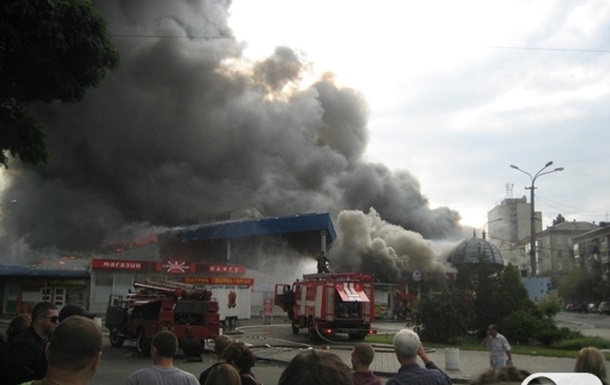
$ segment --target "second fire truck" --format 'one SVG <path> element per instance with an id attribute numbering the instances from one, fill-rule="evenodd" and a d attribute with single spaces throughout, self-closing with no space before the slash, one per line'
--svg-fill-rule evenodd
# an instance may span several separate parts
<path id="1" fill-rule="evenodd" d="M 289 318 L 292 322 L 292 328 L 293 334 L 298 334 L 301 328 L 307 329 L 311 340 L 323 338 L 339 333 L 347 334 L 351 340 L 362 340 L 369 334 L 376 333 L 370 328 L 375 316 L 373 276 L 359 273 L 322 273 L 304 275 L 302 280 L 298 280 L 291 285 L 283 284 L 276 285 L 275 294 L 275 303 L 288 313 Z"/>
<path id="2" fill-rule="evenodd" d="M 220 327 L 218 302 L 212 299 L 212 292 L 192 285 L 170 282 L 156 282 L 150 283 L 134 282 L 136 292 L 125 295 L 110 295 L 106 316 L 105 324 L 110 332 L 109 338 L 112 346 L 121 347 L 126 339 L 135 340 L 137 349 L 140 354 L 146 355 L 150 353 L 150 345 L 153 335 L 162 330 L 170 330 L 177 336 L 180 345 L 185 355 L 198 356 L 203 352 L 206 340 L 215 338 L 219 335 Z"/>

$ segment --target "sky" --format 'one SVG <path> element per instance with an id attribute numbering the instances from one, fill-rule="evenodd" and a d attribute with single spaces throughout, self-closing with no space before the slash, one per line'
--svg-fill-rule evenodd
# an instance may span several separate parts
<path id="1" fill-rule="evenodd" d="M 337 242 L 347 255 L 398 267 L 396 271 L 437 268 L 438 248 L 429 242 L 460 241 L 485 225 L 487 212 L 507 197 L 527 196 L 530 177 L 510 167 L 511 163 L 533 174 L 550 161 L 565 170 L 541 177 L 536 181 L 536 209 L 543 212 L 543 227 L 560 213 L 568 220 L 608 221 L 608 163 L 605 159 L 610 98 L 610 6 L 603 1 L 402 2 L 234 0 L 99 0 L 94 3 L 108 23 L 108 31 L 121 56 L 121 65 L 73 106 L 57 103 L 32 105 L 32 110 L 45 128 L 51 163 L 34 168 L 11 159 L 10 168 L 1 171 L 0 262 L 33 261 L 54 253 L 87 252 L 115 242 L 125 242 L 171 227 L 208 222 L 220 213 L 255 208 L 270 216 L 329 211 L 342 237 Z M 433 259 L 416 261 L 422 254 Z"/>
<path id="2" fill-rule="evenodd" d="M 545 227 L 560 213 L 568 220 L 608 222 L 610 206 L 609 184 L 610 164 L 607 160 L 605 144 L 610 138 L 607 125 L 610 117 L 610 3 L 603 1 L 432 1 L 418 2 L 310 1 L 306 3 L 288 0 L 234 0 L 231 6 L 229 23 L 236 36 L 248 43 L 244 55 L 254 58 L 269 54 L 278 45 L 285 45 L 301 51 L 320 72 L 331 71 L 339 83 L 361 92 L 368 103 L 370 140 L 366 152 L 369 161 L 385 164 L 392 170 L 407 169 L 418 179 L 423 193 L 433 206 L 447 206 L 460 212 L 464 225 L 482 228 L 487 220 L 487 212 L 507 197 L 529 196 L 530 177 L 509 167 L 512 163 L 533 175 L 549 161 L 555 162 L 549 169 L 563 167 L 564 171 L 536 179 L 536 209 L 542 212 Z"/>

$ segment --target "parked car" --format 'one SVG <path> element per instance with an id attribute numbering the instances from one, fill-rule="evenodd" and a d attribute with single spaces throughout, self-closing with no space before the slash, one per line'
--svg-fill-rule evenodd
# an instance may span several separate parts
<path id="1" fill-rule="evenodd" d="M 599 305 L 597 311 L 598 309 L 598 313 L 602 314 L 606 314 L 610 315 L 610 302 L 602 301 Z"/>
<path id="2" fill-rule="evenodd" d="M 579 304 L 572 303 L 567 305 L 566 304 L 565 311 L 570 312 L 575 312 L 582 313 L 583 311 L 583 307 Z"/>
<path id="3" fill-rule="evenodd" d="M 588 314 L 589 313 L 598 313 L 598 305 L 594 304 L 596 303 L 591 303 L 587 305 Z"/>

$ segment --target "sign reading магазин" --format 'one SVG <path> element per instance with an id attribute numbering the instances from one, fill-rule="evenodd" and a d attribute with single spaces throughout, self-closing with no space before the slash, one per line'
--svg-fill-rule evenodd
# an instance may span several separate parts
<path id="1" fill-rule="evenodd" d="M 603 385 L 600 379 L 594 375 L 589 373 L 536 373 L 527 377 L 522 383 L 522 385 L 539 384 L 568 385 Z"/>
<path id="2" fill-rule="evenodd" d="M 181 260 L 165 260 L 161 262 L 125 260 L 109 259 L 92 259 L 92 268 L 96 270 L 142 271 L 152 271 L 173 274 L 206 273 L 234 275 L 244 274 L 247 270 L 245 266 L 241 265 L 223 264 L 205 264 L 197 263 Z"/>

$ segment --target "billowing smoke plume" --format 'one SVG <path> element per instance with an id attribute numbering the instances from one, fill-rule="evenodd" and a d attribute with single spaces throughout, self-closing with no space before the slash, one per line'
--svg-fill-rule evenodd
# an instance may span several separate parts
<path id="1" fill-rule="evenodd" d="M 25 261 L 29 255 L 52 250 L 88 251 L 129 229 L 181 225 L 203 221 L 215 213 L 253 206 L 268 216 L 330 211 L 334 216 L 344 209 L 366 211 L 373 207 L 385 221 L 421 234 L 425 238 L 443 238 L 456 233 L 459 214 L 447 208 L 431 209 L 415 177 L 405 171 L 395 172 L 380 164 L 368 163 L 362 159 L 368 141 L 367 108 L 363 95 L 351 89 L 337 86 L 329 74 L 310 85 L 302 82 L 309 65 L 290 48 L 280 47 L 267 60 L 252 64 L 242 58 L 243 43 L 234 37 L 228 25 L 228 1 L 105 0 L 97 2 L 121 55 L 121 67 L 76 105 L 39 105 L 36 111 L 47 130 L 51 156 L 50 165 L 33 168 L 23 166 L 15 160 L 3 175 L 8 182 L 3 199 L 17 199 L 17 203 L 2 209 L 2 258 L 10 262 Z M 381 254 L 385 260 L 397 265 L 425 263 L 405 260 L 400 256 L 426 250 L 425 241 L 413 233 L 414 245 L 399 239 L 392 252 L 377 215 L 369 214 L 359 226 L 372 225 L 370 244 L 358 250 Z M 365 228 L 353 229 L 340 217 L 340 230 L 366 232 Z M 342 247 L 359 248 L 355 243 L 342 236 Z"/>
<path id="2" fill-rule="evenodd" d="M 332 272 L 366 271 L 373 274 L 383 282 L 396 282 L 407 279 L 403 274 L 407 272 L 445 272 L 445 267 L 437 257 L 443 252 L 429 240 L 424 239 L 420 234 L 389 223 L 383 220 L 375 210 L 371 209 L 368 214 L 358 211 L 343 211 L 338 215 L 337 224 L 338 237 L 329 254 L 332 264 Z"/>

